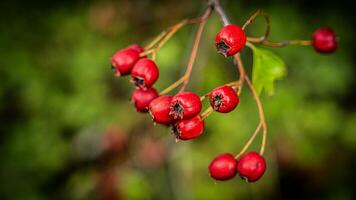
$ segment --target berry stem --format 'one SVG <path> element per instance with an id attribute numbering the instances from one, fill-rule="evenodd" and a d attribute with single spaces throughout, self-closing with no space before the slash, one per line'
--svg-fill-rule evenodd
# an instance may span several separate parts
<path id="1" fill-rule="evenodd" d="M 275 47 L 282 47 L 290 45 L 311 46 L 309 45 L 312 45 L 312 41 L 310 40 L 289 40 L 278 42 L 273 42 L 265 40 L 261 40 L 261 38 L 259 38 L 247 37 L 247 41 L 253 43 L 261 44 L 266 46 Z"/>
<path id="2" fill-rule="evenodd" d="M 244 66 L 242 62 L 241 56 L 240 53 L 239 53 L 234 56 L 235 59 L 234 60 L 238 67 L 239 75 L 240 76 L 238 81 L 240 84 L 238 86 L 238 95 L 240 95 L 240 93 L 241 93 L 245 78 L 246 74 Z"/>
<path id="3" fill-rule="evenodd" d="M 156 44 L 167 34 L 167 30 L 165 30 L 163 31 L 152 40 L 149 44 L 144 47 L 145 50 L 149 50 L 150 49 Z"/>
<path id="4" fill-rule="evenodd" d="M 235 57 L 237 65 L 238 65 L 238 70 L 240 71 L 240 75 L 241 74 L 244 74 L 244 77 L 245 81 L 254 97 L 255 100 L 258 108 L 259 115 L 260 121 L 258 126 L 262 125 L 263 131 L 263 135 L 261 147 L 260 152 L 261 156 L 264 153 L 266 144 L 267 126 L 265 120 L 264 113 L 263 109 L 262 104 L 258 95 L 254 87 L 249 78 L 245 73 L 244 66 L 240 55 L 238 53 Z M 253 135 L 257 134 L 260 128 L 257 128 L 255 132 L 252 136 L 251 138 L 251 142 L 249 141 L 246 145 L 246 149 L 248 148 L 255 138 L 256 136 Z M 240 76 L 241 79 L 241 75 Z"/>
<path id="5" fill-rule="evenodd" d="M 293 40 L 277 42 L 272 42 L 267 40 L 268 37 L 270 32 L 270 19 L 268 15 L 262 11 L 261 10 L 257 10 L 254 14 L 250 16 L 250 18 L 246 21 L 242 27 L 243 30 L 247 28 L 258 16 L 262 16 L 265 18 L 266 24 L 266 30 L 264 35 L 260 37 L 256 38 L 257 37 L 247 37 L 247 41 L 249 42 L 262 44 L 266 46 L 275 47 L 283 47 L 289 45 L 295 45 L 308 46 L 312 45 L 312 44 L 311 40 Z"/>
<path id="6" fill-rule="evenodd" d="M 185 76 L 184 74 L 185 79 L 181 88 L 180 91 L 181 92 L 185 90 L 189 82 L 189 81 L 196 58 L 197 53 L 203 30 L 206 23 L 206 19 L 210 16 L 212 9 L 213 8 L 209 7 L 201 18 L 202 19 L 199 25 L 196 35 L 189 61 L 186 69 Z"/>
<path id="7" fill-rule="evenodd" d="M 243 31 L 244 30 L 253 22 L 253 20 L 259 16 L 263 16 L 265 18 L 266 24 L 266 29 L 265 33 L 262 37 L 258 38 L 254 38 L 260 41 L 262 41 L 266 40 L 269 35 L 270 31 L 270 20 L 269 16 L 260 10 L 257 10 L 254 14 L 250 16 L 250 18 L 246 21 L 242 27 Z"/>
<path id="8" fill-rule="evenodd" d="M 196 56 L 200 41 L 204 26 L 206 22 L 206 19 L 210 16 L 212 9 L 210 6 L 204 13 L 201 17 L 196 18 L 188 20 L 183 20 L 184 23 L 187 24 L 199 23 L 199 25 L 192 51 L 187 67 L 185 74 L 178 80 L 160 92 L 160 96 L 166 94 L 174 89 L 183 83 L 183 85 L 180 91 L 183 91 L 186 87 L 189 81 L 189 80 L 192 70 Z M 151 53 L 154 51 L 157 51 L 157 47 L 159 49 L 161 44 L 157 44 L 159 45 L 154 49 L 149 50 L 146 52 Z M 165 42 L 168 41 L 164 39 L 159 43 Z"/>
<path id="9" fill-rule="evenodd" d="M 256 91 L 255 90 L 253 85 L 250 80 L 248 76 L 245 76 L 245 78 L 246 82 L 250 89 L 253 95 L 257 105 L 259 113 L 260 123 L 262 124 L 263 132 L 262 144 L 261 146 L 260 153 L 262 156 L 265 150 L 266 143 L 267 127 L 265 120 L 264 113 L 263 109 L 262 104 Z"/>
<path id="10" fill-rule="evenodd" d="M 259 123 L 253 134 L 252 134 L 250 138 L 243 148 L 242 149 L 235 157 L 235 159 L 237 159 L 246 152 L 246 151 L 250 146 L 258 134 L 262 126 L 262 123 Z"/>
<path id="11" fill-rule="evenodd" d="M 201 115 L 202 117 L 202 120 L 205 120 L 210 114 L 214 112 L 214 111 L 212 107 L 207 108 Z"/>
<path id="12" fill-rule="evenodd" d="M 186 78 L 187 77 L 183 76 L 181 78 L 166 88 L 159 93 L 159 95 L 164 95 L 168 93 L 177 87 L 181 84 L 183 83 Z"/>
<path id="13" fill-rule="evenodd" d="M 212 7 L 209 7 L 202 16 L 195 18 L 189 19 L 185 19 L 170 27 L 163 31 L 152 40 L 149 44 L 144 47 L 145 51 L 140 54 L 141 57 L 144 56 L 148 55 L 159 50 L 173 35 L 183 27 L 186 25 L 193 24 L 197 24 L 202 22 L 206 20 L 212 10 Z M 209 12 L 207 16 L 206 13 Z M 157 44 L 156 48 L 154 46 Z"/>
<path id="14" fill-rule="evenodd" d="M 157 52 L 172 36 L 179 30 L 187 24 L 187 20 L 184 20 L 180 22 L 169 28 L 169 32 L 168 30 L 167 34 L 163 34 L 162 33 L 159 35 L 157 36 L 164 35 L 166 36 L 162 37 L 164 38 L 156 37 L 152 43 L 153 43 L 153 45 L 158 42 L 157 46 L 151 49 L 147 50 L 146 51 L 141 53 L 140 56 L 145 56 L 154 52 Z M 165 32 L 164 30 L 163 33 Z"/>

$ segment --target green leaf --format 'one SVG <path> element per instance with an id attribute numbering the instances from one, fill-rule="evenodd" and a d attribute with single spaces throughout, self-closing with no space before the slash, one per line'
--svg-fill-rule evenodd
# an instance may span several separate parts
<path id="1" fill-rule="evenodd" d="M 253 61 L 252 80 L 254 87 L 259 95 L 263 90 L 269 95 L 273 95 L 274 91 L 274 83 L 276 80 L 280 80 L 285 77 L 287 72 L 285 64 L 282 59 L 275 54 L 268 50 L 256 47 L 251 45 L 251 48 L 253 52 Z"/>

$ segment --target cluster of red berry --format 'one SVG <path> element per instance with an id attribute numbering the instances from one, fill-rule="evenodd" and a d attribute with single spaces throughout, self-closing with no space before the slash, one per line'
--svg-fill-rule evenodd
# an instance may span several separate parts
<path id="1" fill-rule="evenodd" d="M 136 88 L 132 95 L 131 99 L 135 106 L 137 111 L 145 113 L 149 112 L 154 122 L 160 124 L 171 126 L 173 132 L 177 140 L 188 140 L 193 139 L 199 136 L 203 133 L 205 127 L 204 122 L 206 115 L 200 114 L 202 109 L 202 101 L 208 95 L 212 110 L 222 113 L 228 113 L 235 109 L 239 103 L 239 88 L 234 84 L 228 84 L 215 88 L 205 96 L 201 97 L 192 92 L 182 91 L 173 96 L 167 95 L 160 95 L 153 86 L 159 76 L 159 70 L 154 60 L 147 58 L 144 52 L 149 50 L 135 44 L 124 49 L 120 50 L 112 56 L 111 64 L 116 76 L 128 75 L 131 74 L 131 82 L 135 84 Z M 210 164 L 209 169 L 211 177 L 217 180 L 226 180 L 234 177 L 237 173 L 246 180 L 250 182 L 257 181 L 264 174 L 266 167 L 266 163 L 262 155 L 255 152 L 248 152 L 239 158 L 227 153 L 217 156 Z M 236 25 L 230 24 L 223 27 L 216 36 L 215 43 L 217 51 L 225 57 L 234 56 L 246 45 L 247 39 L 244 29 Z M 336 36 L 333 30 L 326 28 L 320 28 L 314 32 L 312 41 L 307 41 L 308 45 L 313 45 L 316 51 L 323 53 L 330 53 L 335 51 L 337 46 Z M 280 43 L 281 46 L 287 43 Z"/>

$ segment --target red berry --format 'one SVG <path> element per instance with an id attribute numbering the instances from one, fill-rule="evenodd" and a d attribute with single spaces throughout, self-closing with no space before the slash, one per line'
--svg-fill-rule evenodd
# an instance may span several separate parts
<path id="1" fill-rule="evenodd" d="M 334 52 L 337 48 L 336 34 L 335 34 L 334 30 L 333 30 L 329 28 L 319 28 L 314 32 L 312 36 L 313 40 L 313 45 L 315 50 L 320 53 L 330 53 Z"/>
<path id="2" fill-rule="evenodd" d="M 190 92 L 181 92 L 174 96 L 171 101 L 170 108 L 170 113 L 169 113 L 172 117 L 174 119 L 187 119 L 191 118 L 195 116 L 201 111 L 202 105 L 200 99 L 200 97 L 194 93 Z"/>
<path id="3" fill-rule="evenodd" d="M 236 107 L 239 103 L 239 98 L 235 91 L 232 87 L 228 86 L 221 86 L 211 91 L 209 98 L 211 107 L 216 111 L 219 112 L 223 113 L 227 113 L 235 109 Z"/>
<path id="4" fill-rule="evenodd" d="M 237 164 L 237 171 L 241 178 L 242 178 L 249 182 L 254 182 L 260 179 L 263 175 L 266 169 L 266 163 L 263 157 L 259 154 L 255 152 L 249 152 L 241 157 L 238 161 Z"/>
<path id="5" fill-rule="evenodd" d="M 122 49 L 124 50 L 120 50 L 112 56 L 111 60 L 112 68 L 114 71 L 116 76 L 118 76 L 130 74 L 132 68 L 139 59 L 140 58 L 139 54 L 140 53 L 135 50 L 131 49 Z"/>
<path id="6" fill-rule="evenodd" d="M 168 125 L 172 123 L 173 121 L 170 116 L 169 114 L 170 110 L 170 104 L 172 97 L 173 96 L 161 96 L 157 98 L 151 101 L 151 102 L 149 105 L 149 112 L 153 120 L 157 123 L 164 124 Z"/>
<path id="7" fill-rule="evenodd" d="M 137 51 L 138 53 L 142 53 L 144 50 L 145 49 L 141 46 L 137 44 L 133 44 L 129 46 L 128 45 L 127 49 L 131 49 Z"/>
<path id="8" fill-rule="evenodd" d="M 202 116 L 198 115 L 194 117 L 189 119 L 177 121 L 172 127 L 172 130 L 175 135 L 177 139 L 184 140 L 188 140 L 193 139 L 199 136 L 203 133 L 204 129 L 204 122 L 201 117 Z"/>
<path id="9" fill-rule="evenodd" d="M 137 110 L 137 111 L 142 112 L 146 112 L 148 111 L 148 107 L 151 101 L 159 96 L 159 95 L 155 89 L 154 88 L 150 88 L 146 90 L 140 89 L 142 88 L 137 88 L 133 93 L 131 99 L 133 103 L 134 103 Z"/>
<path id="10" fill-rule="evenodd" d="M 224 57 L 231 56 L 235 55 L 238 52 L 245 46 L 246 40 L 246 35 L 244 31 L 238 26 L 233 24 L 226 26 L 222 28 L 216 36 L 215 41 L 215 45 L 219 53 L 223 55 Z"/>
<path id="11" fill-rule="evenodd" d="M 132 80 L 136 86 L 137 86 L 144 89 L 149 88 L 155 83 L 159 76 L 159 70 L 154 61 L 151 60 L 147 58 L 142 58 L 136 63 L 132 69 L 131 76 L 132 76 Z"/>
<path id="12" fill-rule="evenodd" d="M 214 158 L 214 160 L 212 160 L 209 166 L 209 170 L 210 174 L 211 177 L 217 180 L 227 180 L 233 178 L 236 174 L 236 166 L 237 164 L 235 158 L 231 154 L 227 153 L 223 154 L 222 154 Z"/>

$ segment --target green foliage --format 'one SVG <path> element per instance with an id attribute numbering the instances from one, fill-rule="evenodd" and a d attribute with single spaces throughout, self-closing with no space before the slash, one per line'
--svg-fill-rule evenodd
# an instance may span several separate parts
<path id="1" fill-rule="evenodd" d="M 263 90 L 269 95 L 273 95 L 274 91 L 274 85 L 276 80 L 281 80 L 286 76 L 287 70 L 285 64 L 282 59 L 277 56 L 277 55 L 266 49 L 260 48 L 250 45 L 253 52 L 253 64 L 252 81 L 257 92 L 259 95 Z"/>

